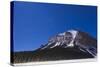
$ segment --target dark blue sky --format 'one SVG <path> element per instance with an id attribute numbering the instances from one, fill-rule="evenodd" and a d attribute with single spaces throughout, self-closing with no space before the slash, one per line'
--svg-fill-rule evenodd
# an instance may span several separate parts
<path id="1" fill-rule="evenodd" d="M 14 35 L 14 51 L 20 51 L 33 50 L 39 47 L 40 47 L 41 44 L 43 44 L 47 43 L 48 39 L 53 36 L 59 33 L 64 32 L 70 29 L 77 29 L 88 33 L 92 36 L 96 38 L 97 37 L 96 33 L 97 35 L 97 29 L 96 31 L 97 25 L 97 17 L 96 12 L 97 14 L 97 10 L 96 6 L 88 6 L 72 5 L 55 4 L 42 3 L 26 2 L 20 2 L 16 1 L 18 2 L 14 2 L 14 12 L 13 10 L 14 14 L 14 27 L 13 31 Z"/>

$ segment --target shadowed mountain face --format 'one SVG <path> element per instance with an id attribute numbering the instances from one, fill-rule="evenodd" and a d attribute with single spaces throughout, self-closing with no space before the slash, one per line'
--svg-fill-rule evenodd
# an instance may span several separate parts
<path id="1" fill-rule="evenodd" d="M 47 61 L 63 60 L 78 59 L 94 58 L 96 57 L 97 53 L 97 40 L 86 33 L 84 32 L 73 30 L 69 30 L 69 31 L 62 33 L 59 34 L 49 39 L 48 43 L 44 45 L 41 45 L 37 50 L 33 51 L 29 51 L 15 52 L 13 54 L 13 60 L 12 58 L 13 62 L 11 63 L 17 63 L 32 62 Z"/>

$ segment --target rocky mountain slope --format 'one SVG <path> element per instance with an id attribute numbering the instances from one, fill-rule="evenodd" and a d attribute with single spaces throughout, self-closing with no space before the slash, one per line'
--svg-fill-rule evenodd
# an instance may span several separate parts
<path id="1" fill-rule="evenodd" d="M 37 50 L 33 51 L 28 51 L 14 52 L 13 55 L 12 63 L 18 63 L 31 62 L 48 61 L 63 60 L 78 59 L 93 58 L 95 58 L 97 55 L 97 40 L 88 34 L 84 32 L 75 30 L 69 30 L 69 31 L 62 33 L 56 35 L 49 39 L 48 43 L 40 46 Z"/>

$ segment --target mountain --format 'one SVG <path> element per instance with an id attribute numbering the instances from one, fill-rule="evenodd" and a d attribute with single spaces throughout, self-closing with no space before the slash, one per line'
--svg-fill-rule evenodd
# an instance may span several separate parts
<path id="1" fill-rule="evenodd" d="M 76 30 L 68 30 L 67 32 L 61 33 L 54 36 L 50 38 L 47 44 L 42 45 L 37 49 L 34 51 L 28 51 L 14 52 L 13 55 L 13 63 L 20 63 L 29 62 L 44 61 L 50 61 L 59 60 L 63 60 L 78 59 L 93 58 L 95 58 L 97 55 L 97 40 L 88 34 L 88 33 Z"/>

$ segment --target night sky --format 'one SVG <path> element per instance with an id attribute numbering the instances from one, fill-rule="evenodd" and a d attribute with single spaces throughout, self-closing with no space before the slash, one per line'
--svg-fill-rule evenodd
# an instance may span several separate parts
<path id="1" fill-rule="evenodd" d="M 61 4 L 57 4 L 45 3 L 23 2 L 15 1 L 13 7 L 14 8 L 13 11 L 13 23 L 14 29 L 13 27 L 14 39 L 14 51 L 22 51 L 33 50 L 39 47 L 41 46 L 39 45 L 45 44 L 47 43 L 49 38 L 59 33 L 61 33 L 71 29 L 77 29 L 88 33 L 92 36 L 96 38 L 97 38 L 97 7 L 95 6 L 89 6 L 75 5 Z"/>

